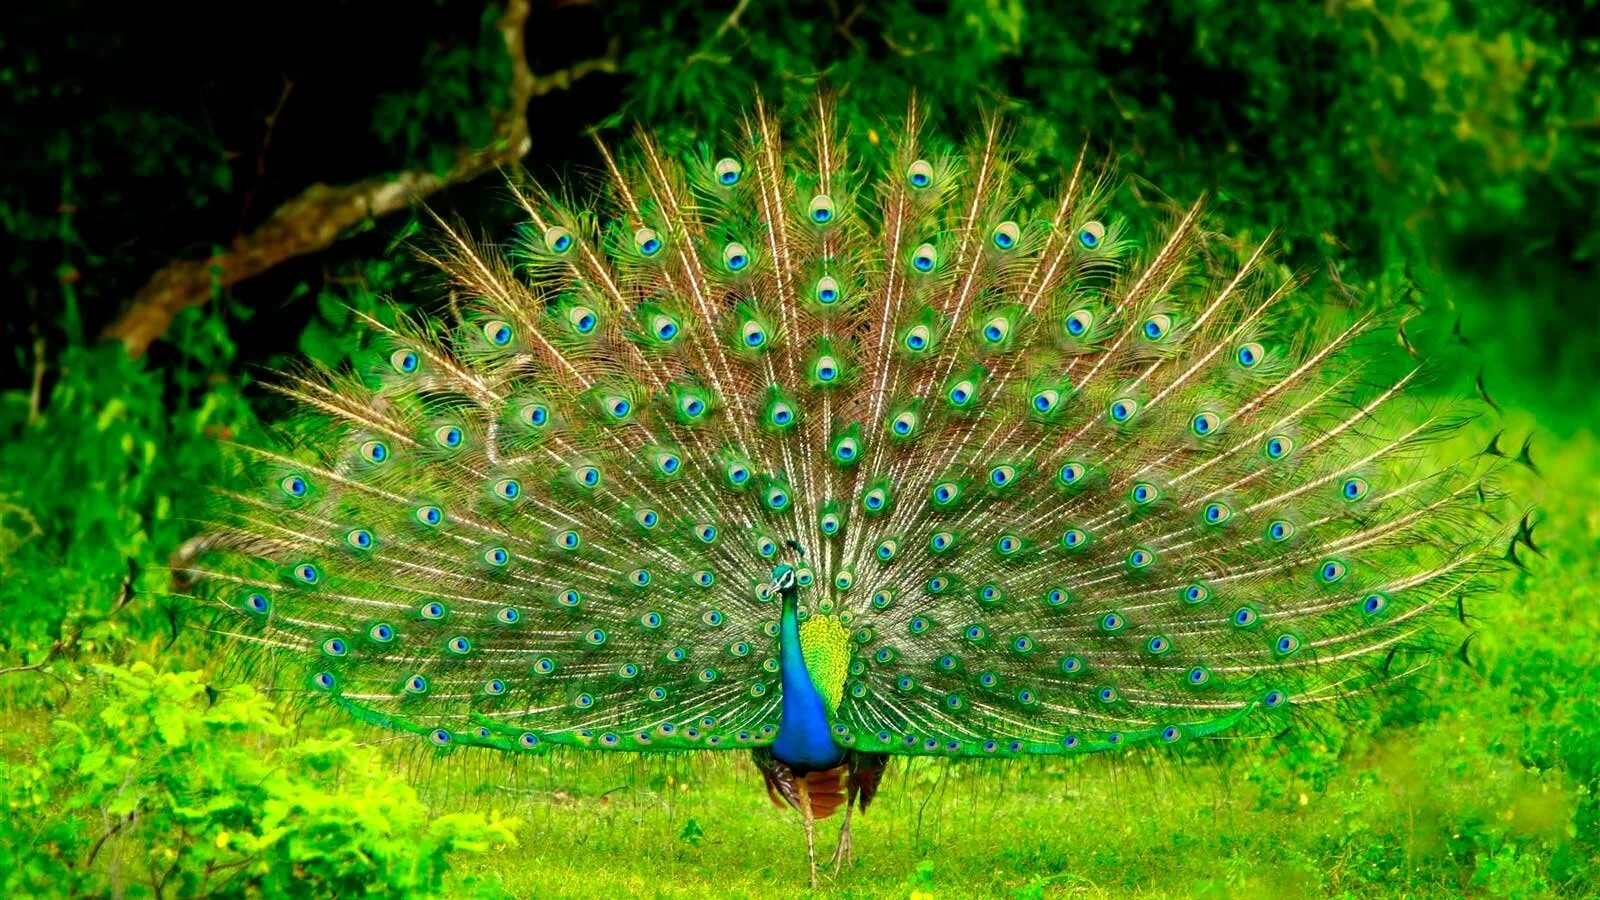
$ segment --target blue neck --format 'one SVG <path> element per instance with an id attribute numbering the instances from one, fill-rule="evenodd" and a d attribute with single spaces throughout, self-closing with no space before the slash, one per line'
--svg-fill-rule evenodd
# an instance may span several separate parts
<path id="1" fill-rule="evenodd" d="M 825 703 L 810 677 L 801 652 L 794 592 L 784 592 L 780 629 L 781 719 L 778 734 L 771 748 L 775 758 L 793 767 L 808 770 L 832 768 L 843 760 L 844 750 L 832 742 Z"/>

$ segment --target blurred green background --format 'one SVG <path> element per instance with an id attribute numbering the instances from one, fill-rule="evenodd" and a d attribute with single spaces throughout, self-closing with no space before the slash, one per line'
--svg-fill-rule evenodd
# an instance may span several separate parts
<path id="1" fill-rule="evenodd" d="M 744 894 L 793 889 L 796 825 L 766 804 L 744 760 L 585 764 L 557 755 L 507 776 L 488 762 L 426 772 L 415 793 L 395 779 L 400 753 L 363 732 L 326 739 L 230 681 L 172 600 L 159 567 L 190 530 L 201 483 L 222 473 L 218 439 L 247 435 L 280 412 L 257 386 L 261 374 L 303 354 L 337 365 L 360 345 L 348 310 L 418 299 L 428 276 L 405 246 L 431 225 L 414 207 L 362 215 L 374 184 L 439 181 L 430 205 L 491 232 L 512 222 L 493 162 L 524 164 L 537 176 L 584 176 L 599 164 L 589 130 L 617 139 L 633 121 L 677 139 L 727 128 L 754 94 L 797 102 L 826 82 L 857 129 L 902 111 L 913 88 L 942 132 L 959 137 L 985 107 L 1007 113 L 1028 167 L 1047 178 L 1072 161 L 1084 139 L 1119 156 L 1145 192 L 1187 202 L 1206 192 L 1229 233 L 1256 240 L 1276 230 L 1282 261 L 1381 298 L 1414 298 L 1468 359 L 1442 391 L 1473 392 L 1478 371 L 1516 442 L 1531 433 L 1539 474 L 1515 489 L 1538 505 L 1542 551 L 1480 617 L 1471 656 L 1358 723 L 1214 762 L 1003 768 L 919 766 L 898 774 L 857 837 L 864 865 L 827 889 L 862 895 L 1592 896 L 1600 867 L 1600 628 L 1600 391 L 1600 12 L 1595 3 L 1280 2 L 759 2 L 285 2 L 262 7 L 62 1 L 14 4 L 0 15 L 0 255 L 7 263 L 0 376 L 0 707 L 5 710 L 0 879 L 10 895 L 417 892 Z M 182 271 L 189 291 L 134 339 L 162 279 Z M 246 274 L 206 261 L 256 257 Z"/>

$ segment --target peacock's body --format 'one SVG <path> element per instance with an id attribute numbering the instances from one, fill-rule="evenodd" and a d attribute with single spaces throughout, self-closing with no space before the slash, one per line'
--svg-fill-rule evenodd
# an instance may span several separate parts
<path id="1" fill-rule="evenodd" d="M 279 449 L 255 448 L 251 476 L 184 564 L 231 613 L 222 629 L 260 647 L 308 693 L 432 744 L 535 753 L 554 744 L 613 751 L 752 751 L 772 793 L 812 818 L 846 807 L 839 859 L 848 856 L 849 809 L 867 807 L 890 756 L 1001 757 L 1092 752 L 1279 731 L 1295 713 L 1327 707 L 1414 667 L 1436 614 L 1487 569 L 1485 455 L 1439 465 L 1430 447 L 1461 420 L 1401 403 L 1416 372 L 1381 380 L 1367 370 L 1378 320 L 1365 314 L 1322 335 L 1290 330 L 1278 314 L 1297 284 L 1265 280 L 1262 247 L 1225 272 L 1210 253 L 1196 205 L 1139 252 L 1107 207 L 1110 178 L 1080 160 L 1051 200 L 1021 181 L 997 123 L 986 122 L 963 155 L 924 144 L 915 111 L 902 129 L 873 136 L 859 165 L 826 102 L 815 105 L 790 144 L 758 103 L 737 140 L 679 163 L 642 134 L 628 159 L 607 154 L 609 207 L 598 213 L 554 191 L 518 190 L 528 228 L 506 247 L 484 246 L 452 228 L 435 260 L 450 282 L 452 321 L 370 322 L 376 345 L 369 371 L 293 373 L 284 383 L 311 425 Z"/>

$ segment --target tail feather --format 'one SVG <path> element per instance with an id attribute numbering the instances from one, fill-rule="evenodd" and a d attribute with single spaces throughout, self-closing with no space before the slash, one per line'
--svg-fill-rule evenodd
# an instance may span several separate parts
<path id="1" fill-rule="evenodd" d="M 1520 462 L 1498 448 L 1448 461 L 1441 450 L 1471 419 L 1416 399 L 1426 365 L 1385 375 L 1393 314 L 1375 309 L 1302 331 L 1281 312 L 1303 297 L 1304 278 L 1271 274 L 1266 242 L 1218 254 L 1203 199 L 1179 210 L 1145 250 L 1114 212 L 1113 170 L 1082 151 L 1053 198 L 1036 200 L 998 117 L 986 117 L 960 150 L 937 148 L 915 107 L 898 126 L 852 136 L 824 97 L 793 122 L 757 101 L 720 153 L 705 145 L 680 160 L 641 130 L 626 154 L 601 145 L 608 190 L 600 208 L 560 190 L 510 183 L 527 223 L 505 247 L 443 222 L 430 259 L 448 279 L 450 316 L 363 316 L 374 351 L 356 371 L 292 370 L 276 386 L 298 408 L 280 445 L 246 449 L 242 485 L 220 495 L 213 529 L 179 565 L 227 618 L 216 626 L 361 720 L 424 735 L 434 743 L 532 752 L 551 743 L 624 750 L 764 747 L 778 727 L 777 605 L 765 589 L 771 563 L 797 545 L 807 614 L 836 617 L 855 640 L 833 726 L 836 741 L 860 753 L 962 755 L 1064 753 L 1279 731 L 1296 713 L 1351 699 L 1421 666 L 1449 618 L 1532 528 L 1496 525 L 1498 467 Z"/>

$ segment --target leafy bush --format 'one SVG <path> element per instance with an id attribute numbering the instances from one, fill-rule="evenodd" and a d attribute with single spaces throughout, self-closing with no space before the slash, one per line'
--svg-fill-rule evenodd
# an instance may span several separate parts
<path id="1" fill-rule="evenodd" d="M 384 772 L 380 755 L 356 745 L 347 731 L 284 745 L 287 729 L 271 703 L 247 686 L 216 693 L 197 672 L 159 673 L 143 662 L 127 667 L 97 666 L 105 688 L 93 709 L 50 722 L 51 736 L 9 769 L 0 792 L 7 813 L 0 829 L 0 887 L 6 895 L 151 894 L 157 896 L 435 896 L 447 888 L 493 893 L 493 886 L 453 878 L 455 857 L 515 845 L 514 822 L 477 812 L 433 815 L 406 781 Z"/>

